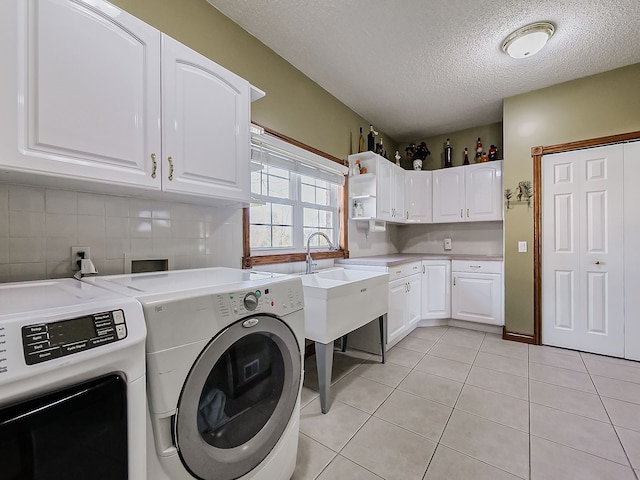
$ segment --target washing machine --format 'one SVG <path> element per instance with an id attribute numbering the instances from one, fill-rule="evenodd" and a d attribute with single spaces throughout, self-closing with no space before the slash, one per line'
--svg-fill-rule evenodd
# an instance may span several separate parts
<path id="1" fill-rule="evenodd" d="M 148 394 L 148 432 L 153 441 L 148 443 L 148 474 L 150 479 L 191 480 L 195 478 L 209 480 L 289 480 L 295 467 L 299 430 L 300 396 L 303 370 L 304 322 L 302 282 L 298 277 L 226 268 L 199 269 L 87 278 L 87 282 L 134 297 L 142 304 L 148 331 L 146 347 Z"/>
<path id="2" fill-rule="evenodd" d="M 101 480 L 143 480 L 147 479 L 145 457 L 146 451 L 145 412 L 146 408 L 145 353 L 146 329 L 141 305 L 134 299 L 71 279 L 1 284 L 0 290 L 0 478 L 7 480 L 47 479 L 52 480 L 84 479 Z"/>

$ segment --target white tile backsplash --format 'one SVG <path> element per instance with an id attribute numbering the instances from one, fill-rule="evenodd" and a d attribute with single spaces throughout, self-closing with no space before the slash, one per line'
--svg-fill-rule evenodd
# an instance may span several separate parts
<path id="1" fill-rule="evenodd" d="M 242 253 L 242 210 L 235 208 L 225 208 L 122 197 L 0 183 L 0 282 L 72 277 L 70 251 L 71 246 L 90 246 L 91 258 L 101 274 L 124 274 L 124 254 L 156 254 L 161 257 L 172 257 L 174 269 L 222 266 L 240 268 Z"/>
<path id="2" fill-rule="evenodd" d="M 59 190 L 46 190 L 45 194 L 46 212 L 47 214 L 51 213 L 68 214 L 78 214 L 78 195 L 76 192 Z"/>

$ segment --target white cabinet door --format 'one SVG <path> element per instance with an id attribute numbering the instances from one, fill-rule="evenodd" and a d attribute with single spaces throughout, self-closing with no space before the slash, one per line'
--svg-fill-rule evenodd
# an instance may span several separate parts
<path id="1" fill-rule="evenodd" d="M 163 102 L 163 188 L 167 191 L 187 193 L 249 202 L 250 196 L 249 152 L 250 88 L 248 82 L 180 43 L 163 34 L 162 38 L 163 58 L 162 94 Z"/>
<path id="2" fill-rule="evenodd" d="M 432 260 L 426 260 L 422 262 L 421 297 L 421 319 L 446 319 L 451 318 L 451 262 L 447 260 L 436 261 Z"/>
<path id="3" fill-rule="evenodd" d="M 502 161 L 493 161 L 463 167 L 465 170 L 465 221 L 482 221 L 503 220 L 502 183 Z"/>
<path id="4" fill-rule="evenodd" d="M 615 356 L 624 356 L 624 276 L 623 245 L 624 233 L 622 219 L 623 145 L 614 145 L 544 156 L 542 163 L 542 340 L 546 344 Z"/>
<path id="5" fill-rule="evenodd" d="M 452 318 L 456 319 L 496 325 L 503 325 L 502 304 L 501 291 L 502 293 L 501 275 L 487 274 L 481 274 L 453 272 L 452 303 Z"/>
<path id="6" fill-rule="evenodd" d="M 401 223 L 405 223 L 404 201 L 405 193 L 405 172 L 406 171 L 392 163 L 392 172 L 394 177 L 392 190 L 393 218 L 395 222 Z"/>
<path id="7" fill-rule="evenodd" d="M 465 180 L 464 167 L 454 167 L 449 169 L 436 170 L 432 172 L 433 178 L 433 223 L 452 223 L 465 221 L 464 213 L 465 207 Z"/>
<path id="8" fill-rule="evenodd" d="M 412 330 L 421 318 L 421 273 L 409 276 L 405 279 L 407 283 L 406 304 L 406 317 L 405 326 L 408 330 Z"/>
<path id="9" fill-rule="evenodd" d="M 402 335 L 406 328 L 405 321 L 407 308 L 406 307 L 407 282 L 405 278 L 402 278 L 389 283 L 389 297 L 387 319 L 387 344 L 389 344 Z"/>
<path id="10" fill-rule="evenodd" d="M 406 223 L 432 223 L 432 171 L 405 171 L 404 176 L 405 180 L 404 184 L 405 204 L 404 206 Z"/>
<path id="11" fill-rule="evenodd" d="M 395 178 L 393 174 L 393 165 L 388 161 L 379 157 L 377 160 L 376 183 L 377 189 L 376 193 L 377 199 L 377 212 L 376 217 L 381 220 L 390 221 L 394 219 L 393 215 L 394 211 L 395 195 Z"/>
<path id="12" fill-rule="evenodd" d="M 153 178 L 153 156 L 160 157 L 160 32 L 116 7 L 100 2 L 86 3 L 68 0 L 4 1 L 0 15 L 14 37 L 9 50 L 5 44 L 0 51 L 3 59 L 10 60 L 2 80 L 2 94 L 11 96 L 13 104 L 3 107 L 1 161 L 12 170 L 156 189 L 160 189 L 160 177 Z"/>

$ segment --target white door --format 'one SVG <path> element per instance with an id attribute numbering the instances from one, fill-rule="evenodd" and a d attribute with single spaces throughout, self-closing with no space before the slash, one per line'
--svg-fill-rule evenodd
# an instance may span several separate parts
<path id="1" fill-rule="evenodd" d="M 249 201 L 250 197 L 249 148 L 250 98 L 250 87 L 247 81 L 221 67 L 205 57 L 163 34 L 162 39 L 163 76 L 162 81 L 163 109 L 163 190 L 181 192 L 211 197 Z"/>
<path id="2" fill-rule="evenodd" d="M 636 360 L 640 360 L 640 314 L 640 261 L 640 204 L 638 200 L 638 186 L 640 182 L 640 141 L 624 145 L 624 266 L 625 318 L 625 358 Z"/>
<path id="3" fill-rule="evenodd" d="M 502 304 L 501 293 L 502 289 L 501 280 L 501 275 L 493 274 L 483 274 L 459 272 L 453 272 L 452 301 L 452 318 L 456 319 L 496 325 L 503 325 Z"/>
<path id="4" fill-rule="evenodd" d="M 377 158 L 376 186 L 377 206 L 377 212 L 376 217 L 381 220 L 385 220 L 389 221 L 393 220 L 393 211 L 395 198 L 392 194 L 392 189 L 395 193 L 394 179 L 392 177 L 393 173 L 392 168 L 392 164 L 388 161 L 382 158 Z"/>
<path id="5" fill-rule="evenodd" d="M 464 215 L 465 201 L 465 189 L 464 184 L 465 180 L 464 171 L 464 167 L 455 167 L 451 168 L 433 171 L 433 223 L 449 223 L 465 221 Z"/>
<path id="6" fill-rule="evenodd" d="M 405 323 L 406 309 L 406 301 L 407 283 L 405 277 L 389 283 L 389 296 L 387 320 L 387 344 L 391 343 L 403 333 L 406 327 Z"/>
<path id="7" fill-rule="evenodd" d="M 403 173 L 405 179 L 404 186 L 405 204 L 404 206 L 406 223 L 432 223 L 432 173 L 429 171 L 407 171 Z"/>
<path id="8" fill-rule="evenodd" d="M 18 65 L 14 66 L 18 75 L 16 98 L 21 98 L 18 111 L 18 144 L 22 153 L 31 158 L 10 157 L 2 160 L 10 164 L 16 160 L 33 171 L 110 183 L 125 184 L 160 189 L 160 179 L 152 177 L 154 156 L 160 158 L 160 32 L 118 8 L 98 2 L 96 7 L 79 1 L 63 0 L 31 0 L 15 2 L 19 9 L 18 56 Z"/>
<path id="9" fill-rule="evenodd" d="M 623 231 L 622 199 L 623 177 L 623 145 L 614 145 L 543 156 L 542 164 L 542 343 L 616 356 L 624 356 Z"/>
<path id="10" fill-rule="evenodd" d="M 437 261 L 422 261 L 421 302 L 421 319 L 447 319 L 451 317 L 451 263 L 449 260 Z"/>
<path id="11" fill-rule="evenodd" d="M 464 167 L 465 169 L 465 221 L 484 221 L 503 220 L 502 183 L 502 161 L 493 161 Z"/>

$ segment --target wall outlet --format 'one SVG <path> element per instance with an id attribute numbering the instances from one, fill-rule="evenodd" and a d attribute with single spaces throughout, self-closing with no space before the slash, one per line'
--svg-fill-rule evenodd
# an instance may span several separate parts
<path id="1" fill-rule="evenodd" d="M 526 253 L 527 251 L 527 241 L 518 241 L 518 252 L 521 253 Z"/>
<path id="2" fill-rule="evenodd" d="M 444 241 L 444 250 L 451 250 L 452 248 L 452 239 L 450 238 L 445 238 Z"/>
<path id="3" fill-rule="evenodd" d="M 91 257 L 90 252 L 90 246 L 71 246 L 71 271 L 76 271 L 80 270 L 80 262 L 83 258 L 87 259 Z"/>

